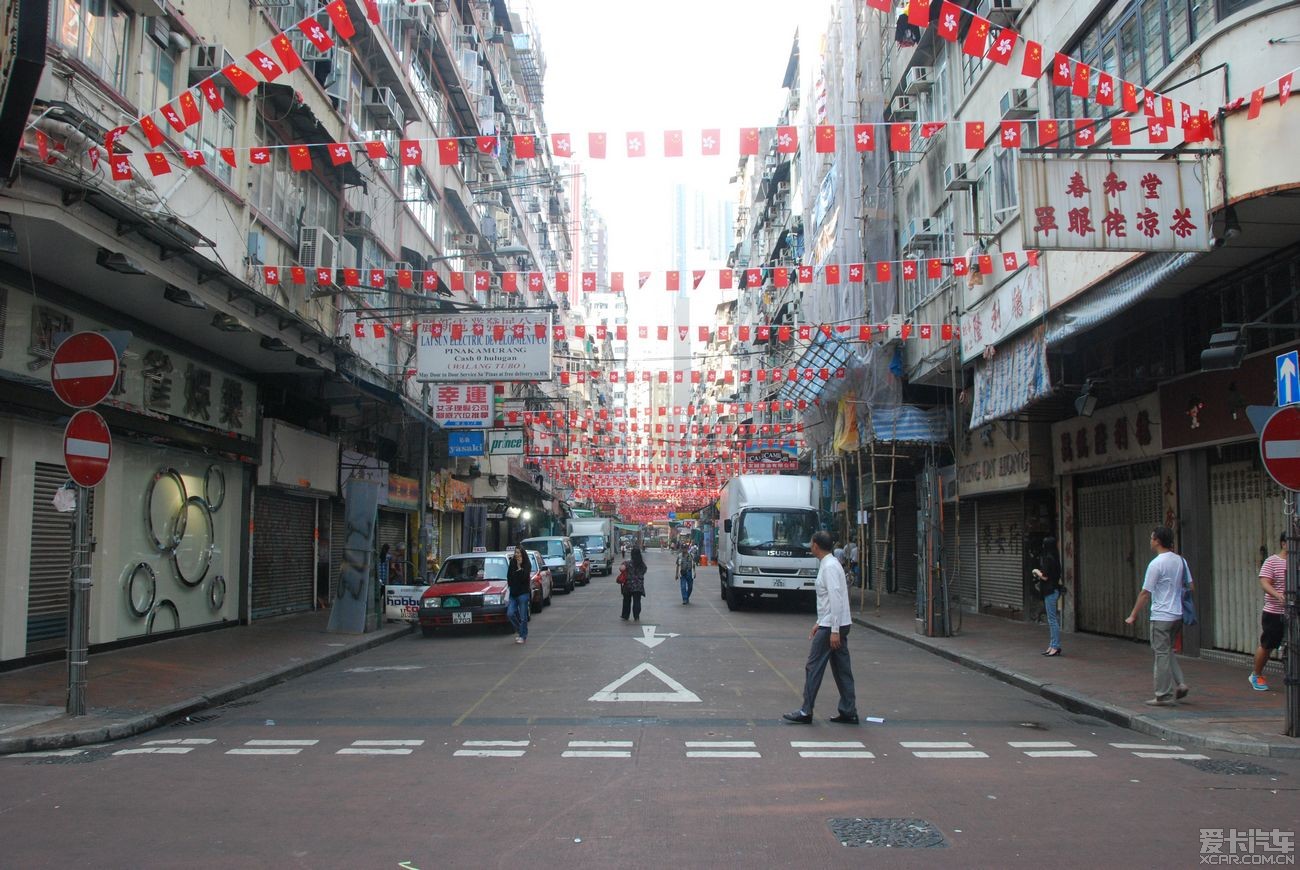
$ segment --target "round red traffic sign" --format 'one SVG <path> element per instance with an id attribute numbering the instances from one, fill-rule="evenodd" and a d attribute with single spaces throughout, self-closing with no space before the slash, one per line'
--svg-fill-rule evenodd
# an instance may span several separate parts
<path id="1" fill-rule="evenodd" d="M 1260 453 L 1265 468 L 1273 479 L 1282 487 L 1292 491 L 1300 490 L 1300 407 L 1292 405 L 1280 408 L 1272 414 L 1261 431 L 1260 440 Z"/>
<path id="2" fill-rule="evenodd" d="M 94 332 L 79 332 L 68 337 L 55 350 L 51 367 L 51 383 L 55 392 L 64 403 L 75 408 L 93 407 L 109 395 L 117 380 L 119 372 L 118 354 L 111 342 L 102 334 Z"/>
<path id="3" fill-rule="evenodd" d="M 96 411 L 82 410 L 74 414 L 65 428 L 64 443 L 64 453 L 65 465 L 72 479 L 78 484 L 85 487 L 94 487 L 105 477 L 111 459 L 112 443 L 108 427 L 103 418 Z"/>

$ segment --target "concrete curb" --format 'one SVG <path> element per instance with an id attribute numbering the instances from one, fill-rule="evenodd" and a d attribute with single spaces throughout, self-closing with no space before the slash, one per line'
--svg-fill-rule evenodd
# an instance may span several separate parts
<path id="1" fill-rule="evenodd" d="M 892 638 L 909 644 L 1054 703 L 1071 712 L 1094 716 L 1112 724 L 1138 732 L 1192 746 L 1254 756 L 1293 759 L 1300 759 L 1300 745 L 1283 745 L 1254 740 L 1202 735 L 1173 726 L 1162 720 L 1139 714 L 1065 687 L 1015 672 L 1001 665 L 939 646 L 927 638 L 854 617 L 854 623 Z"/>
<path id="2" fill-rule="evenodd" d="M 109 725 L 82 730 L 22 737 L 0 738 L 0 756 L 18 753 L 58 750 L 118 740 L 149 731 L 202 710 L 221 705 L 301 676 L 410 634 L 416 629 L 414 623 L 404 629 L 382 633 L 345 649 L 333 650 L 315 658 L 261 674 L 162 708 Z"/>

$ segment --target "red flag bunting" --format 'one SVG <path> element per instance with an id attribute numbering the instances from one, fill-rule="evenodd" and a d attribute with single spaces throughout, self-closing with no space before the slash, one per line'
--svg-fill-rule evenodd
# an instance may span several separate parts
<path id="1" fill-rule="evenodd" d="M 257 81 L 236 64 L 230 64 L 222 70 L 223 74 L 240 95 L 246 97 L 257 87 Z"/>
<path id="2" fill-rule="evenodd" d="M 333 23 L 336 33 L 344 39 L 351 39 L 356 33 L 355 26 L 352 22 L 346 6 L 345 0 L 333 0 L 326 8 L 327 13 Z"/>
<path id="3" fill-rule="evenodd" d="M 567 134 L 551 134 L 551 140 L 552 152 L 555 157 L 563 157 L 567 158 L 572 156 L 572 148 L 570 136 Z"/>
<path id="4" fill-rule="evenodd" d="M 892 123 L 890 126 L 890 150 L 897 152 L 909 151 L 911 140 L 911 125 L 907 123 Z"/>
<path id="5" fill-rule="evenodd" d="M 601 132 L 593 132 L 588 134 L 588 156 L 593 159 L 604 159 L 606 155 L 607 138 L 605 133 Z"/>
<path id="6" fill-rule="evenodd" d="M 312 44 L 316 47 L 319 52 L 326 52 L 335 46 L 334 41 L 314 17 L 309 17 L 299 22 L 297 27 Z"/>
<path id="7" fill-rule="evenodd" d="M 532 159 L 536 157 L 536 144 L 534 135 L 517 135 L 512 138 L 516 157 L 523 159 Z"/>
<path id="8" fill-rule="evenodd" d="M 181 110 L 182 119 L 188 127 L 198 123 L 201 119 L 201 110 L 197 100 L 191 90 L 187 90 L 181 94 L 178 100 Z"/>
<path id="9" fill-rule="evenodd" d="M 678 130 L 673 130 L 664 132 L 664 157 L 679 157 L 683 156 L 683 138 L 682 131 Z"/>
<path id="10" fill-rule="evenodd" d="M 272 82 L 279 78 L 285 71 L 263 51 L 255 49 L 247 54 L 246 58 L 256 72 L 262 75 L 268 82 Z"/>
<path id="11" fill-rule="evenodd" d="M 937 26 L 937 34 L 942 38 L 951 42 L 957 42 L 960 24 L 960 8 L 950 0 L 944 0 L 940 8 Z"/>
<path id="12" fill-rule="evenodd" d="M 156 123 L 151 116 L 147 115 L 140 119 L 139 124 L 147 139 L 151 146 L 156 148 L 161 146 L 165 140 L 165 136 L 158 127 Z M 111 154 L 112 150 L 111 144 L 109 148 Z"/>
<path id="13" fill-rule="evenodd" d="M 1037 41 L 1027 40 L 1022 64 L 1021 75 L 1037 80 L 1042 74 L 1043 64 L 1043 56 L 1042 47 Z"/>
<path id="14" fill-rule="evenodd" d="M 873 125 L 865 124 L 859 124 L 854 126 L 854 139 L 855 149 L 860 152 L 871 151 L 875 149 L 875 130 Z"/>
<path id="15" fill-rule="evenodd" d="M 438 142 L 439 165 L 446 166 L 454 166 L 460 161 L 460 149 L 458 140 L 454 138 L 440 138 Z M 402 152 L 404 166 L 406 157 L 406 140 L 402 144 Z M 418 149 L 418 142 L 415 143 Z"/>
<path id="16" fill-rule="evenodd" d="M 148 152 L 144 155 L 153 175 L 157 176 L 170 173 L 172 168 L 168 162 L 165 154 L 158 152 Z"/>
<path id="17" fill-rule="evenodd" d="M 312 161 L 308 147 L 299 145 L 300 146 L 293 146 L 289 148 L 289 157 L 291 168 L 297 172 L 312 170 Z"/>
<path id="18" fill-rule="evenodd" d="M 701 154 L 704 156 L 718 156 L 720 153 L 720 130 L 716 129 L 706 129 L 701 132 Z"/>

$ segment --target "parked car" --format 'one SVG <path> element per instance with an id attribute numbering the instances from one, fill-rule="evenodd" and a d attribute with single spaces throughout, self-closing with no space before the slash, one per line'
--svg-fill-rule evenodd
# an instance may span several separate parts
<path id="1" fill-rule="evenodd" d="M 553 580 L 557 587 L 567 593 L 572 592 L 576 582 L 572 541 L 566 536 L 541 536 L 526 539 L 521 542 L 525 549 L 537 552 L 551 572 Z"/>
<path id="2" fill-rule="evenodd" d="M 506 579 L 509 555 L 504 552 L 459 554 L 448 557 L 443 563 L 432 583 L 421 595 L 418 620 L 425 638 L 433 636 L 437 629 L 473 625 L 491 625 L 509 630 L 511 626 L 506 614 L 509 597 Z"/>
<path id="3" fill-rule="evenodd" d="M 590 582 L 592 569 L 592 562 L 590 558 L 582 547 L 574 547 L 575 582 L 579 585 L 586 585 Z"/>
<path id="4" fill-rule="evenodd" d="M 550 571 L 543 562 L 539 554 L 534 551 L 526 551 L 532 563 L 532 598 L 530 612 L 535 613 L 541 612 L 542 608 L 551 604 L 553 589 L 553 579 Z M 512 552 L 505 554 L 509 557 L 513 556 Z"/>

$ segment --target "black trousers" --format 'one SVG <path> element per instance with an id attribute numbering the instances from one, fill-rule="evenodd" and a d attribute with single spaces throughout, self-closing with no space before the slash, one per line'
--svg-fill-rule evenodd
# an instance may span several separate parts
<path id="1" fill-rule="evenodd" d="M 626 620 L 630 614 L 634 619 L 639 619 L 641 608 L 643 593 L 625 593 L 623 597 L 621 617 Z"/>

